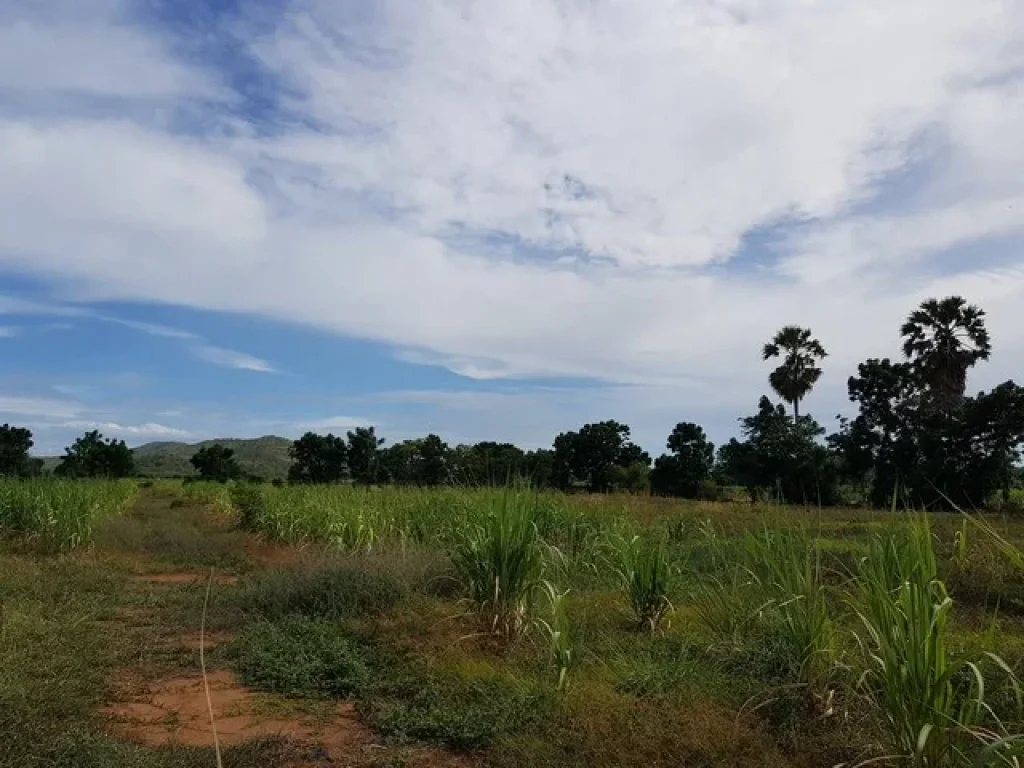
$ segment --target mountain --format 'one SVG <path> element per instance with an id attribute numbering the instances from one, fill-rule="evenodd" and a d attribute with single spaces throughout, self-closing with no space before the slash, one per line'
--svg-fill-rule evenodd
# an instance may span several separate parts
<path id="1" fill-rule="evenodd" d="M 265 436 L 260 438 L 248 439 L 225 438 L 205 441 L 193 444 L 178 442 L 152 442 L 133 448 L 137 476 L 155 478 L 189 477 L 196 475 L 189 459 L 201 448 L 215 444 L 223 445 L 234 450 L 236 460 L 244 473 L 269 480 L 286 478 L 291 462 L 288 452 L 293 440 L 276 436 Z M 42 456 L 44 471 L 52 472 L 60 462 L 60 456 Z"/>
<path id="2" fill-rule="evenodd" d="M 236 460 L 244 473 L 268 479 L 285 478 L 291 462 L 288 452 L 293 440 L 276 436 L 266 436 L 253 439 L 216 439 L 193 444 L 174 442 L 153 442 L 134 448 L 135 465 L 138 475 L 157 478 L 191 476 L 195 474 L 189 459 L 200 449 L 217 443 L 234 450 Z"/>

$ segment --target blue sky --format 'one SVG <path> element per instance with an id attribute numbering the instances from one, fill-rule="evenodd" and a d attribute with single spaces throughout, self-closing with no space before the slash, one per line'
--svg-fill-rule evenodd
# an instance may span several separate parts
<path id="1" fill-rule="evenodd" d="M 846 407 L 845 380 L 867 356 L 897 355 L 899 321 L 924 297 L 960 293 L 987 310 L 996 353 L 970 380 L 977 389 L 1020 374 L 1024 344 L 1024 6 L 1007 0 L 869 0 L 831 3 L 679 0 L 555 2 L 235 0 L 18 0 L 0 5 L 0 420 L 33 427 L 40 452 L 54 452 L 89 427 L 139 442 L 338 430 L 373 423 L 391 441 L 435 431 L 450 441 L 509 440 L 534 448 L 587 421 L 614 418 L 631 424 L 638 441 L 655 453 L 676 421 L 696 420 L 721 442 L 769 388 L 759 346 L 783 323 L 809 325 L 830 352 L 823 379 L 805 406 L 828 426 Z"/>

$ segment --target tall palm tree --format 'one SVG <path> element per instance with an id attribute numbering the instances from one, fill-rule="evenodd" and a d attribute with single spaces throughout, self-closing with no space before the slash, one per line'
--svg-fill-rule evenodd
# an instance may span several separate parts
<path id="1" fill-rule="evenodd" d="M 783 400 L 792 404 L 795 418 L 799 418 L 799 403 L 811 390 L 822 374 L 821 369 L 816 365 L 816 361 L 826 357 L 827 353 L 819 341 L 813 338 L 810 330 L 796 326 L 785 326 L 777 332 L 771 341 L 763 346 L 763 360 L 782 356 L 783 363 L 770 374 L 769 381 L 772 388 Z"/>
<path id="2" fill-rule="evenodd" d="M 941 300 L 928 299 L 911 313 L 901 329 L 904 355 L 910 360 L 937 401 L 947 408 L 959 403 L 965 393 L 967 370 L 980 360 L 988 359 L 991 349 L 990 338 L 984 323 L 985 312 L 975 305 L 968 305 L 961 296 L 951 296 Z"/>

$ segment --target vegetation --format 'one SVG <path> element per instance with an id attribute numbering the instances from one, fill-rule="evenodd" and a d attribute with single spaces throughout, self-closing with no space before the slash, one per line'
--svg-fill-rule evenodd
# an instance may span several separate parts
<path id="1" fill-rule="evenodd" d="M 783 362 L 770 374 L 769 381 L 772 389 L 785 401 L 793 406 L 794 419 L 799 420 L 799 403 L 812 389 L 822 375 L 821 370 L 815 362 L 828 356 L 820 342 L 812 337 L 810 330 L 796 326 L 785 326 L 777 332 L 771 341 L 765 344 L 762 354 L 765 360 L 782 356 Z"/>
<path id="2" fill-rule="evenodd" d="M 41 542 L 45 548 L 70 549 L 90 542 L 96 526 L 106 518 L 124 511 L 134 499 L 137 488 L 131 481 L 104 481 L 80 482 L 47 478 L 26 480 L 7 479 L 0 481 L 0 534 L 11 533 L 20 534 Z"/>
<path id="3" fill-rule="evenodd" d="M 218 444 L 202 447 L 190 460 L 200 479 L 207 481 L 223 483 L 241 476 L 241 470 L 234 456 L 234 450 Z"/>
<path id="4" fill-rule="evenodd" d="M 98 431 L 90 431 L 75 441 L 66 451 L 54 473 L 59 476 L 73 478 L 122 478 L 134 475 L 135 469 L 133 454 L 124 441 L 104 438 Z"/>
<path id="5" fill-rule="evenodd" d="M 32 434 L 30 430 L 4 424 L 0 429 L 0 477 L 30 477 L 42 474 L 43 464 L 42 460 L 30 457 L 29 452 L 33 445 Z"/>

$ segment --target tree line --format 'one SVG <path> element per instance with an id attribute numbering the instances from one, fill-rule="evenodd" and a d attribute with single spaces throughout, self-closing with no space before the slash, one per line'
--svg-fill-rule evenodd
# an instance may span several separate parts
<path id="1" fill-rule="evenodd" d="M 850 401 L 857 406 L 857 416 L 839 419 L 836 431 L 830 435 L 811 415 L 800 413 L 800 405 L 823 375 L 819 363 L 828 353 L 810 329 L 787 325 L 762 347 L 763 360 L 778 360 L 767 381 L 782 403 L 762 395 L 755 413 L 739 420 L 741 434 L 716 449 L 700 425 L 681 421 L 668 434 L 665 453 L 655 459 L 632 441 L 629 426 L 615 421 L 597 422 L 557 435 L 551 448 L 526 451 L 510 443 L 485 442 L 451 447 L 435 434 L 387 445 L 372 427 L 359 427 L 341 436 L 307 433 L 291 444 L 289 484 L 355 483 L 362 484 L 493 486 L 520 480 L 562 490 L 648 492 L 664 496 L 719 498 L 726 487 L 744 489 L 751 499 L 770 498 L 789 503 L 829 505 L 852 499 L 884 506 L 892 501 L 933 506 L 981 506 L 999 492 L 1006 497 L 1020 478 L 1019 459 L 1024 440 L 1024 389 L 1010 381 L 969 398 L 966 394 L 968 370 L 991 355 L 991 343 L 982 310 L 958 296 L 924 301 L 901 326 L 903 360 L 872 358 L 861 363 L 846 384 Z M 132 454 L 123 441 L 107 440 L 94 430 L 70 445 L 55 472 L 70 477 L 119 477 L 134 474 Z M 31 432 L 5 424 L 0 430 L 0 475 L 39 474 L 42 462 L 29 456 Z M 214 444 L 198 451 L 190 460 L 201 478 L 223 482 L 243 476 L 231 449 Z"/>

